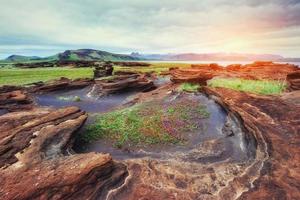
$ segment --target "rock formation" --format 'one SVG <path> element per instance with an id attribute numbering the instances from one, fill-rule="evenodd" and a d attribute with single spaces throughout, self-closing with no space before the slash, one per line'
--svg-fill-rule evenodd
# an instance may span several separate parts
<path id="1" fill-rule="evenodd" d="M 108 191 L 122 183 L 127 175 L 126 167 L 122 164 L 114 162 L 110 156 L 106 154 L 98 154 L 94 153 L 69 155 L 68 148 L 71 144 L 72 138 L 74 133 L 82 124 L 86 120 L 87 116 L 84 112 L 75 107 L 68 107 L 57 110 L 46 108 L 35 108 L 29 111 L 10 113 L 0 116 L 0 179 L 1 183 L 0 194 L 0 199 L 94 199 L 98 198 L 102 199 L 106 196 Z"/>
<path id="2" fill-rule="evenodd" d="M 164 160 L 146 159 L 133 159 L 126 161 L 129 172 L 129 177 L 124 185 L 114 192 L 109 194 L 109 199 L 149 199 L 153 200 L 168 199 L 193 200 L 196 199 L 223 199 L 227 200 L 236 199 L 300 199 L 299 187 L 300 177 L 298 176 L 300 169 L 300 151 L 299 147 L 300 137 L 299 133 L 300 129 L 299 123 L 300 113 L 300 106 L 293 101 L 288 101 L 289 97 L 280 97 L 255 95 L 222 88 L 215 89 L 204 87 L 203 89 L 205 93 L 218 102 L 228 111 L 230 116 L 234 116 L 242 123 L 246 133 L 245 137 L 246 143 L 250 141 L 250 138 L 254 137 L 256 142 L 256 147 L 255 158 L 243 163 L 236 163 L 225 160 L 217 163 L 183 162 L 177 159 Z M 203 144 L 205 151 L 195 152 L 200 157 L 205 156 L 218 155 L 217 141 L 208 141 Z"/>
<path id="3" fill-rule="evenodd" d="M 90 94 L 94 96 L 98 96 L 105 95 L 113 93 L 131 90 L 147 91 L 152 89 L 155 88 L 153 81 L 149 79 L 144 75 L 133 73 L 135 74 L 121 75 L 116 75 L 108 77 L 101 78 L 99 79 L 95 79 L 95 84 Z"/>
<path id="4" fill-rule="evenodd" d="M 13 86 L 4 86 L 0 88 L 0 109 L 6 109 L 10 111 L 16 110 L 27 109 L 31 109 L 33 105 L 33 97 L 21 87 Z"/>
<path id="5" fill-rule="evenodd" d="M 63 90 L 78 89 L 83 88 L 92 84 L 94 80 L 86 78 L 84 79 L 77 79 L 73 80 L 66 78 L 62 77 L 61 79 L 47 82 L 43 83 L 43 82 L 35 84 L 35 85 L 28 89 L 30 92 L 35 93 L 44 93 L 54 91 Z"/>
<path id="6" fill-rule="evenodd" d="M 111 76 L 113 71 L 113 66 L 111 62 L 107 62 L 103 63 L 99 63 L 96 67 L 95 65 L 94 74 L 94 79 L 100 78 L 102 77 Z"/>
<path id="7" fill-rule="evenodd" d="M 294 72 L 288 74 L 287 77 L 288 86 L 291 91 L 296 90 L 300 90 L 300 68 L 298 71 Z"/>
<path id="8" fill-rule="evenodd" d="M 183 82 L 196 82 L 201 84 L 206 85 L 207 80 L 217 76 L 228 77 L 233 77 L 258 80 L 262 79 L 275 80 L 285 80 L 288 74 L 299 70 L 297 66 L 289 64 L 281 64 L 270 62 L 255 62 L 251 64 L 247 64 L 243 66 L 238 64 L 236 65 L 230 65 L 227 67 L 221 67 L 215 64 L 211 64 L 205 65 L 207 64 L 193 65 L 189 68 L 170 70 L 171 80 L 176 83 Z"/>

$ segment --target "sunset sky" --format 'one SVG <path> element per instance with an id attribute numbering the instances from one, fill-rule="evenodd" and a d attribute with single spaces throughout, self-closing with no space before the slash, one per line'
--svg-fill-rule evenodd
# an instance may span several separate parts
<path id="1" fill-rule="evenodd" d="M 48 56 L 67 49 L 92 48 L 121 53 L 139 52 L 144 53 L 178 53 L 189 52 L 202 53 L 223 52 L 279 54 L 288 57 L 300 57 L 300 0 L 209 0 L 161 0 L 157 1 L 143 0 L 56 0 L 0 0 L 1 4 L 0 11 L 0 59 L 12 54 Z"/>

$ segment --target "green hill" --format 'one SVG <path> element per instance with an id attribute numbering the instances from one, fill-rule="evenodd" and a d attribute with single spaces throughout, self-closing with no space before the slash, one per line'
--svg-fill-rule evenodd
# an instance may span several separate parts
<path id="1" fill-rule="evenodd" d="M 36 62 L 57 61 L 75 61 L 79 60 L 84 61 L 130 61 L 139 60 L 139 58 L 123 54 L 116 54 L 104 51 L 89 49 L 80 49 L 76 50 L 67 50 L 61 53 L 52 56 L 46 57 L 40 58 L 42 57 L 32 56 L 12 55 L 1 61 L 4 62 L 14 63 L 21 62 Z"/>

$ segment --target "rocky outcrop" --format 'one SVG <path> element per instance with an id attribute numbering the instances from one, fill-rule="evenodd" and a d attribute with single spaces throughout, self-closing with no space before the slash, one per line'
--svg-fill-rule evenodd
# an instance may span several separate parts
<path id="1" fill-rule="evenodd" d="M 239 199 L 300 199 L 299 187 L 300 179 L 298 175 L 300 171 L 300 150 L 299 146 L 300 142 L 300 109 L 299 104 L 296 104 L 295 99 L 289 99 L 295 95 L 290 96 L 276 97 L 272 96 L 268 97 L 244 93 L 222 88 L 214 89 L 208 88 L 204 88 L 206 93 L 213 96 L 221 104 L 231 112 L 238 114 L 241 118 L 245 126 L 256 138 L 258 149 L 265 149 L 266 156 L 262 157 L 260 176 L 253 182 L 253 186 L 244 191 L 240 194 Z M 240 180 L 237 178 L 231 182 L 236 187 L 228 189 L 224 188 L 223 192 L 223 197 L 227 197 L 228 192 L 232 193 L 234 188 L 237 191 Z"/>
<path id="2" fill-rule="evenodd" d="M 191 200 L 198 199 L 222 199 L 226 200 L 239 199 L 300 199 L 299 187 L 300 177 L 298 176 L 300 169 L 300 153 L 299 145 L 300 139 L 299 130 L 300 108 L 295 99 L 285 95 L 281 97 L 269 96 L 263 96 L 245 93 L 223 88 L 215 89 L 204 87 L 203 91 L 222 105 L 229 113 L 229 115 L 242 124 L 246 134 L 245 137 L 246 145 L 254 136 L 256 149 L 255 158 L 242 163 L 237 163 L 228 161 L 224 161 L 213 163 L 202 163 L 198 161 L 190 162 L 186 162 L 182 161 L 175 156 L 174 159 L 164 160 L 148 159 L 132 159 L 126 161 L 129 172 L 129 176 L 124 185 L 109 195 L 109 199 L 144 199 L 148 198 L 152 200 L 169 199 Z M 213 155 L 219 155 L 220 147 L 217 140 L 208 140 L 202 144 L 203 150 L 194 152 L 199 158 L 210 157 Z"/>
<path id="3" fill-rule="evenodd" d="M 101 64 L 100 64 L 96 66 L 93 72 L 94 72 L 94 79 L 108 76 L 111 76 L 113 71 L 113 66 L 111 62 L 106 62 Z"/>
<path id="4" fill-rule="evenodd" d="M 24 90 L 24 88 L 12 86 L 4 86 L 0 88 L 0 109 L 6 109 L 10 111 L 26 109 L 31 109 L 33 106 L 34 100 L 33 102 L 33 97 Z"/>
<path id="5" fill-rule="evenodd" d="M 287 79 L 289 90 L 293 91 L 294 90 L 300 90 L 300 70 L 297 71 L 292 73 L 290 73 L 287 75 Z"/>
<path id="6" fill-rule="evenodd" d="M 216 64 L 205 64 L 193 65 L 189 68 L 170 70 L 171 80 L 176 83 L 185 82 L 194 82 L 206 85 L 207 80 L 211 79 L 218 76 L 225 77 L 232 77 L 250 79 L 259 80 L 263 79 L 274 80 L 285 80 L 288 74 L 297 71 L 298 67 L 294 65 L 288 64 L 282 64 L 270 62 L 255 62 L 251 64 L 242 65 L 238 64 L 234 65 L 230 65 L 226 67 L 222 67 Z"/>
<path id="7" fill-rule="evenodd" d="M 113 162 L 110 156 L 106 154 L 98 154 L 94 153 L 69 155 L 68 149 L 72 140 L 74 132 L 83 124 L 87 117 L 84 112 L 75 107 L 69 107 L 56 110 L 45 108 L 35 108 L 29 111 L 10 113 L 0 116 L 0 179 L 1 183 L 0 194 L 0 199 L 98 199 L 96 198 L 104 199 L 109 190 L 117 186 L 122 183 L 127 175 L 126 167 L 122 164 Z"/>
<path id="8" fill-rule="evenodd" d="M 73 80 L 66 78 L 63 77 L 57 80 L 46 82 L 40 82 L 36 84 L 30 88 L 28 90 L 33 93 L 43 93 L 61 90 L 63 90 L 78 89 L 86 87 L 94 83 L 92 79 L 84 78 L 77 79 Z"/>
<path id="9" fill-rule="evenodd" d="M 93 96 L 100 96 L 118 92 L 126 91 L 131 90 L 147 91 L 152 89 L 155 88 L 153 81 L 147 78 L 146 75 L 136 74 L 129 74 L 127 75 L 116 75 L 108 77 L 101 78 L 95 80 L 95 84 L 90 93 Z"/>

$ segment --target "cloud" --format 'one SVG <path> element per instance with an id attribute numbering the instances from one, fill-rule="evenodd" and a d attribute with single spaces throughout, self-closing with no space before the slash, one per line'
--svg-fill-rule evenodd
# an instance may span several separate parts
<path id="1" fill-rule="evenodd" d="M 96 48 L 120 52 L 140 51 L 147 52 L 211 52 L 230 51 L 256 53 L 256 52 L 277 53 L 289 56 L 297 56 L 300 49 L 294 46 L 287 40 L 300 29 L 300 0 L 242 0 L 236 1 L 214 0 L 175 0 L 171 1 L 167 0 L 154 1 L 148 0 L 130 0 L 126 1 L 120 0 L 103 0 L 99 1 L 93 0 L 51 0 L 46 1 L 32 0 L 25 3 L 21 0 L 10 0 L 2 4 L 0 15 L 0 54 L 7 50 L 7 54 L 18 52 L 28 53 L 49 52 L 51 48 L 57 50 L 71 48 Z M 280 37 L 280 39 L 274 39 L 269 36 Z M 258 43 L 264 45 L 258 45 L 260 49 L 255 48 Z M 33 47 L 38 47 L 35 52 Z"/>

